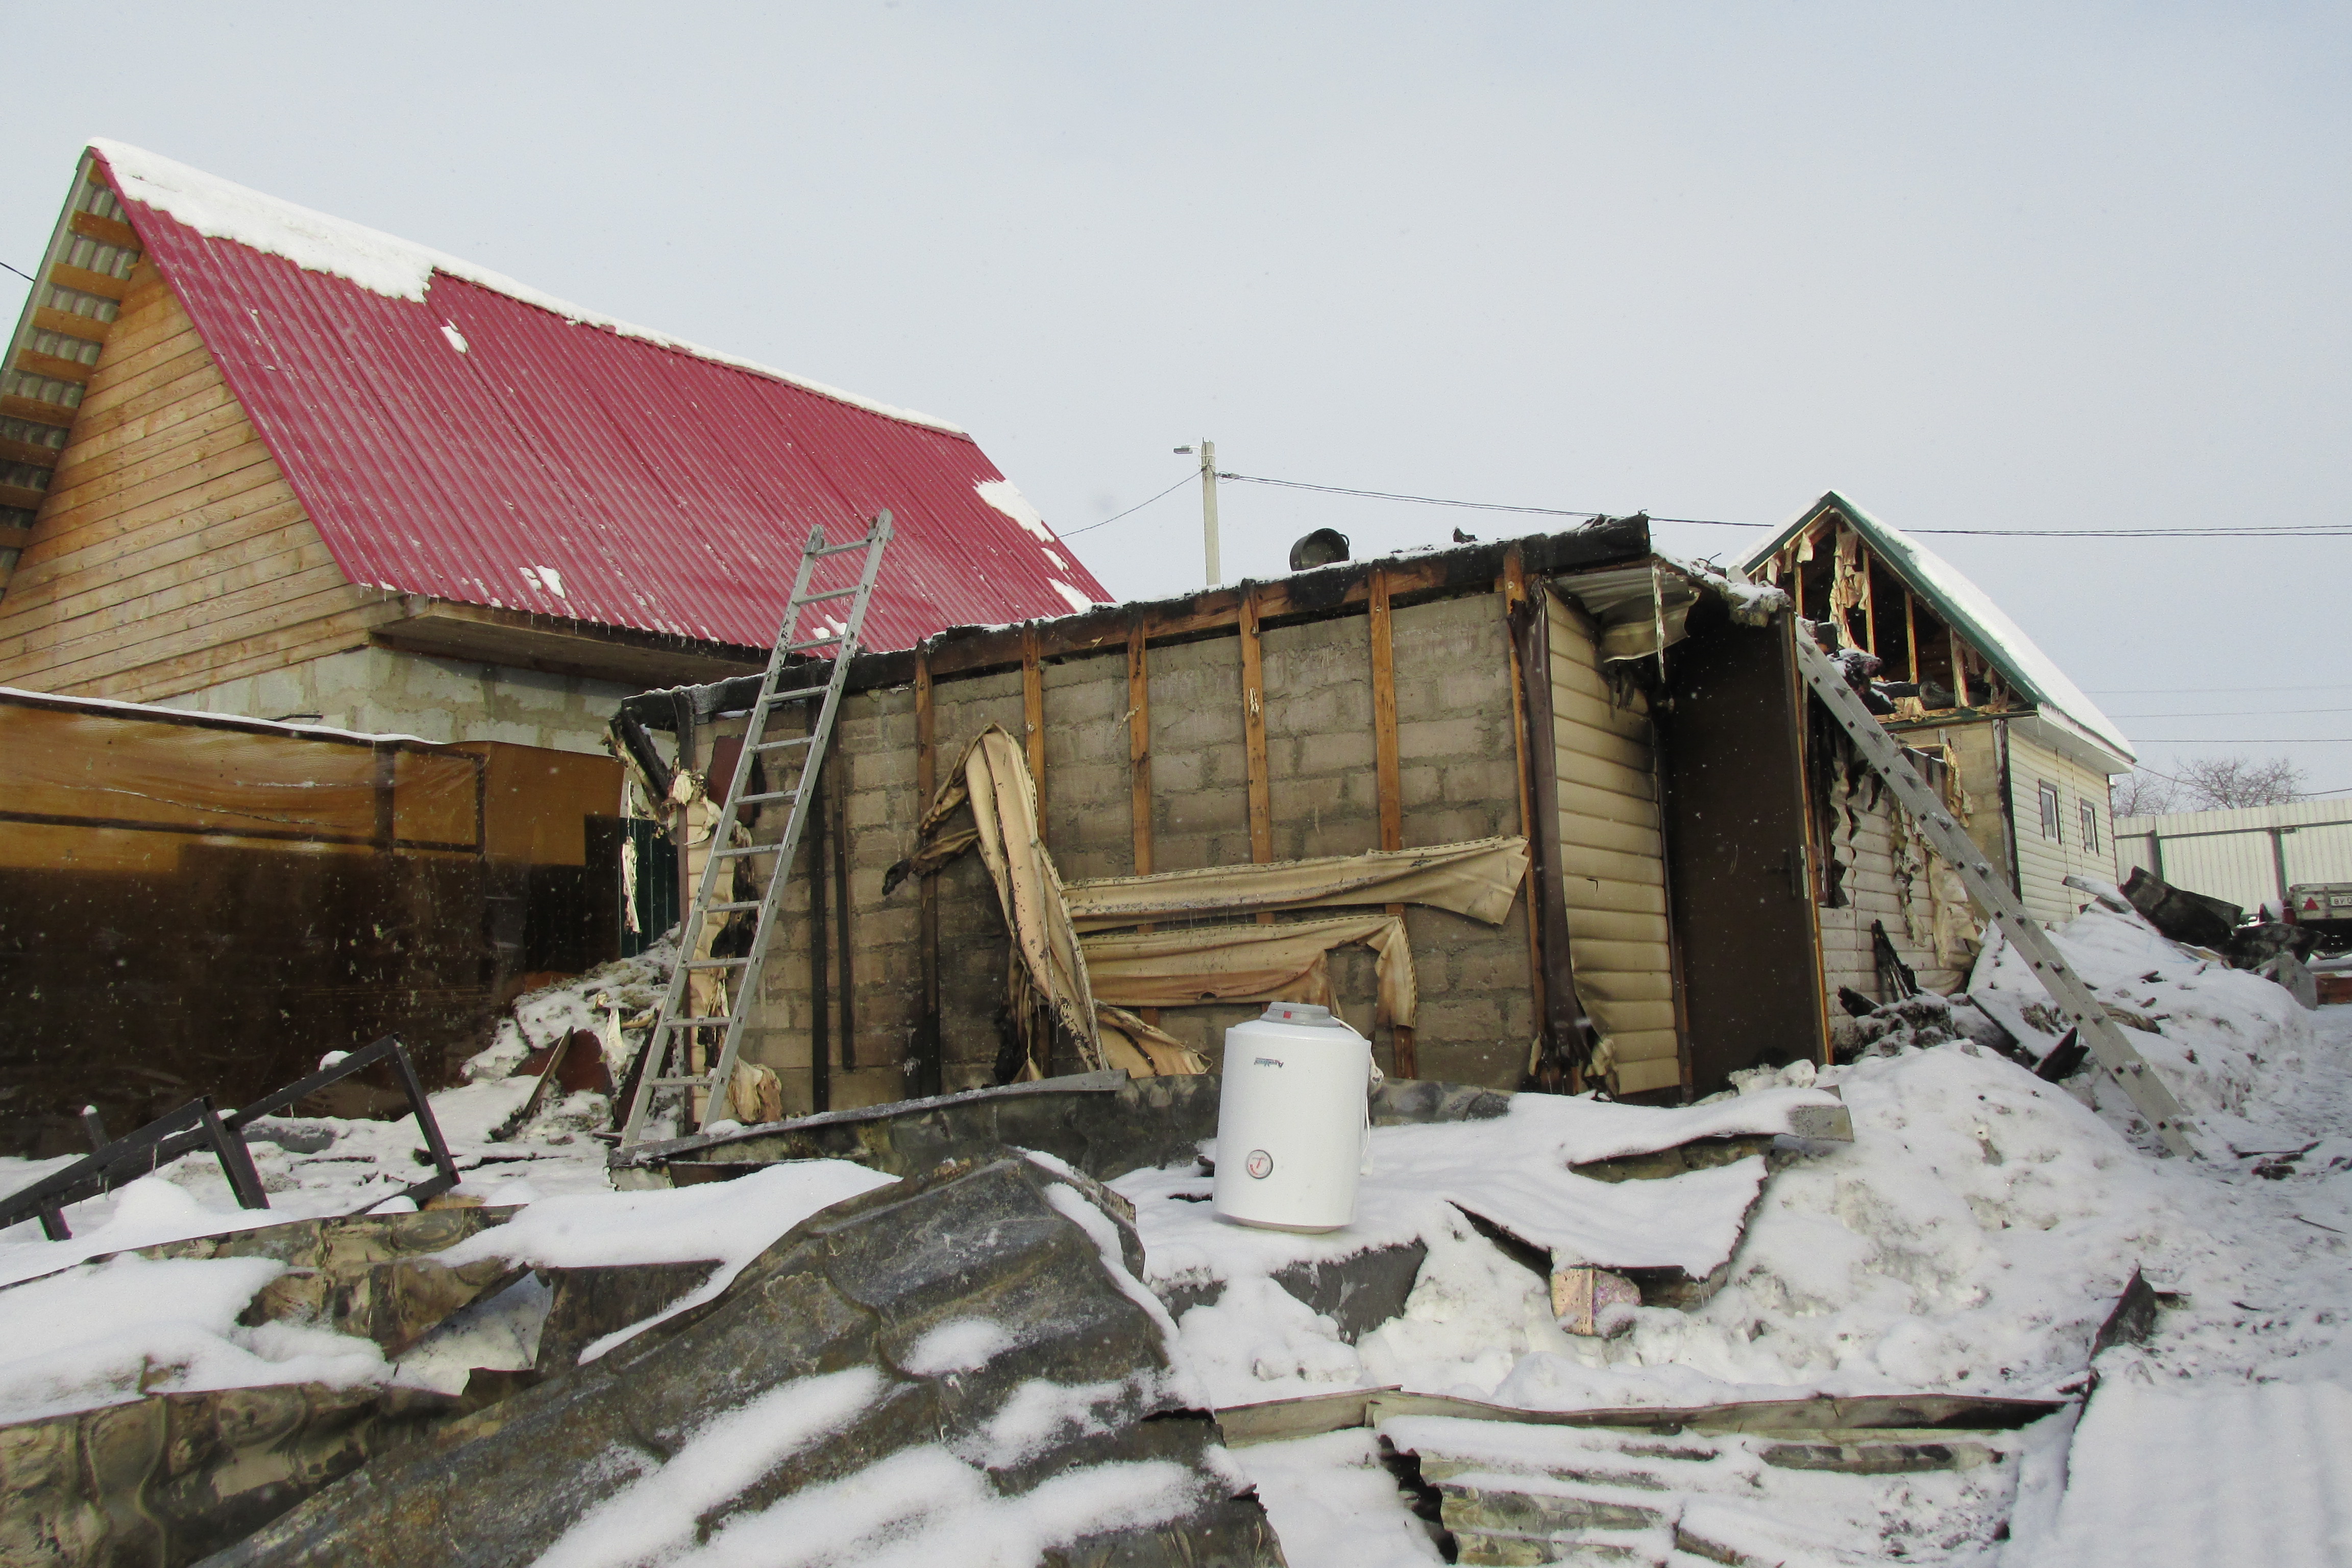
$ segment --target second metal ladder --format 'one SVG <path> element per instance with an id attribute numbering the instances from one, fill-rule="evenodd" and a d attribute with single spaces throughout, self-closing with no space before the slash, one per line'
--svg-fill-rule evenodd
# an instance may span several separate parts
<path id="1" fill-rule="evenodd" d="M 808 536 L 783 618 L 717 817 L 690 909 L 679 926 L 679 951 L 629 1104 L 620 1146 L 641 1143 L 648 1114 L 661 1090 L 686 1090 L 686 1123 L 697 1121 L 696 1093 L 708 1096 L 703 1123 L 728 1116 L 729 1092 L 785 883 L 806 823 L 848 674 L 892 531 L 891 513 L 878 511 L 864 536 L 829 545 L 821 523 Z M 779 801 L 790 803 L 782 838 L 755 844 L 738 827 L 744 809 Z M 740 956 L 709 956 L 708 941 L 731 915 L 756 910 L 748 951 Z M 862 569 L 853 584 L 815 591 L 813 584 L 823 561 L 863 551 Z M 805 734 L 770 740 L 768 721 L 780 708 L 814 701 L 818 704 Z M 782 685 L 787 671 L 805 678 L 814 667 L 793 658 L 812 653 L 830 654 L 829 674 L 821 685 Z M 849 599 L 845 616 L 821 615 L 815 631 L 803 635 L 801 619 L 809 605 Z M 738 868 L 751 872 L 762 858 L 772 866 L 755 897 L 738 887 Z M 791 787 L 751 788 L 760 774 L 790 774 Z M 697 998 L 717 1001 L 716 1011 L 697 1011 Z M 693 981 L 709 975 L 715 984 L 698 989 Z"/>
<path id="2" fill-rule="evenodd" d="M 1794 637 L 1799 673 L 1924 832 L 1935 850 L 1956 868 L 1972 897 L 1996 921 L 2101 1065 L 2116 1079 L 2168 1150 L 2184 1157 L 2196 1152 L 2188 1135 L 2189 1119 L 2180 1105 L 2002 879 L 1998 878 L 1984 852 L 1953 817 L 1939 795 L 1922 779 L 1831 657 L 1820 649 L 1801 622 Z"/>

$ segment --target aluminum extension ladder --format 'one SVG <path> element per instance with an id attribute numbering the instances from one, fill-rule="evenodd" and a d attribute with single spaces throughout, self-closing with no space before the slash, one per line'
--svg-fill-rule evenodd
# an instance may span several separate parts
<path id="1" fill-rule="evenodd" d="M 781 896 L 807 820 L 848 674 L 894 526 L 887 510 L 877 512 L 864 536 L 829 545 L 822 524 L 811 529 L 785 613 L 754 703 L 690 909 L 679 928 L 679 955 L 663 998 L 627 1111 L 620 1145 L 625 1149 L 642 1142 L 644 1124 L 660 1090 L 686 1089 L 688 1121 L 694 1120 L 694 1092 L 708 1095 L 706 1122 L 724 1117 L 752 998 L 777 920 Z M 749 953 L 740 957 L 696 957 L 705 924 L 747 910 L 757 911 Z M 778 800 L 791 803 L 782 839 L 767 843 L 737 842 L 740 809 Z M 829 557 L 864 552 L 861 574 L 852 585 L 811 591 L 818 566 Z M 790 656 L 821 651 L 831 654 L 829 676 L 822 685 L 779 687 L 789 667 Z M 815 700 L 820 704 L 805 735 L 769 740 L 768 721 L 780 708 Z M 798 752 L 798 766 L 791 786 L 751 792 L 754 761 L 765 755 L 788 763 Z M 802 615 L 810 606 L 845 599 L 852 602 L 836 632 L 820 623 L 812 635 L 801 634 Z M 740 897 L 732 871 L 740 861 L 754 865 L 765 857 L 772 867 L 757 897 Z M 718 976 L 719 1011 L 696 1016 L 692 979 L 705 973 Z M 723 1028 L 716 1060 L 705 1072 L 693 1070 L 697 1058 L 708 1060 L 711 1037 Z"/>
<path id="2" fill-rule="evenodd" d="M 1910 763 L 1831 657 L 1821 650 L 1801 622 L 1794 637 L 1799 673 L 1924 831 L 1935 849 L 1956 867 L 1969 892 L 2023 956 L 2095 1059 L 2114 1078 L 2170 1152 L 2186 1157 L 2196 1152 L 2187 1131 L 2192 1124 L 2179 1103 L 2007 886 L 1995 873 L 1982 852 Z"/>

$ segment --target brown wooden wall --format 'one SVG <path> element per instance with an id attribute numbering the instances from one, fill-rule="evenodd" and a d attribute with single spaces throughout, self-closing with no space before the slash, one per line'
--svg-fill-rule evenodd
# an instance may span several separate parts
<path id="1" fill-rule="evenodd" d="M 348 584 L 188 318 L 152 265 L 140 265 L 107 339 L 23 554 L 0 599 L 0 685 L 150 701 L 366 644 L 368 628 L 401 616 L 398 597 Z"/>

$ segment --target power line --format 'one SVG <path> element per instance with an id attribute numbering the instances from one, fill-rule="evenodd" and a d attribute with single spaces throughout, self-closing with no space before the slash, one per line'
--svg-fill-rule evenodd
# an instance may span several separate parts
<path id="1" fill-rule="evenodd" d="M 2089 695 L 2167 695 L 2185 693 L 2211 694 L 2258 691 L 2326 691 L 2352 689 L 2352 685 L 2334 685 L 2223 688 L 2104 689 L 2085 693 Z"/>
<path id="2" fill-rule="evenodd" d="M 39 279 L 33 275 L 5 262 L 0 262 L 0 268 L 4 268 L 8 271 L 30 282 L 38 283 Z"/>
<path id="3" fill-rule="evenodd" d="M 2308 710 L 2281 710 L 2252 712 L 2231 710 L 2221 710 L 2183 713 L 2119 714 L 2107 716 L 2116 719 L 2144 720 L 2196 717 L 2245 717 L 2249 718 L 2308 714 L 2326 714 L 2352 712 L 2352 708 L 2324 708 Z"/>
<path id="4" fill-rule="evenodd" d="M 2321 743 L 2352 743 L 2352 737 L 2209 737 L 2134 736 L 2135 743 L 2193 745 L 2259 745 Z"/>
<path id="5" fill-rule="evenodd" d="M 1193 480 L 1196 475 L 1189 473 L 1168 488 L 1144 501 L 1097 522 L 1078 528 L 1060 531 L 1059 537 L 1066 539 L 1106 526 L 1149 506 Z"/>
<path id="6" fill-rule="evenodd" d="M 1497 503 L 1488 503 L 1318 484 L 1222 472 L 1217 477 L 1222 479 L 1309 491 L 1478 510 L 1580 518 L 1593 521 L 1609 514 L 1596 511 Z M 1740 523 L 1726 523 L 1721 526 L 1764 526 Z M 1689 521 L 1700 520 L 1659 520 L 1654 521 Z"/>
<path id="7" fill-rule="evenodd" d="M 2263 526 L 2243 528 L 2179 527 L 2175 528 L 2045 530 L 2032 529 L 1913 529 L 1905 531 L 1926 536 L 2074 538 L 2352 538 L 2352 523 Z M 1596 510 L 1479 501 L 1319 484 L 1220 471 L 1220 479 L 1322 493 L 1475 510 L 1597 520 L 1612 514 Z M 1774 524 L 1726 520 L 1653 516 L 1650 521 L 1688 525 L 1754 529 L 1772 528 Z"/>

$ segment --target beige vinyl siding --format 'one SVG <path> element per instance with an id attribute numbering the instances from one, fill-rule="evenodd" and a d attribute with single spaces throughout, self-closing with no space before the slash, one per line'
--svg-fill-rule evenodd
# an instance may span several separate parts
<path id="1" fill-rule="evenodd" d="M 1974 806 L 1966 824 L 1969 833 L 2004 880 L 2011 877 L 2007 822 L 2003 808 L 1999 722 L 1991 721 L 1908 731 L 1897 737 L 1906 744 L 1922 747 L 1943 746 Z"/>
<path id="2" fill-rule="evenodd" d="M 2018 854 L 2020 893 L 2030 915 L 2047 923 L 2064 923 L 2089 903 L 2088 896 L 2063 885 L 2063 878 L 2072 874 L 2107 882 L 2116 879 L 2116 861 L 2108 808 L 2108 779 L 2027 738 L 2020 725 L 2011 724 L 2009 736 L 2011 796 Z M 2058 837 L 2053 840 L 2043 834 L 2040 791 L 2045 783 L 2058 793 Z M 2081 804 L 2091 802 L 2098 820 L 2099 844 L 2094 851 L 2083 843 Z"/>
<path id="3" fill-rule="evenodd" d="M 1581 1005 L 1601 1033 L 1615 1042 L 1615 1091 L 1631 1094 L 1681 1083 L 1680 1043 L 1675 1002 L 1664 853 L 1652 730 L 1644 699 L 1633 692 L 1627 706 L 1616 705 L 1601 668 L 1594 635 L 1579 612 L 1554 597 L 1549 603 L 1551 694 L 1559 799 L 1559 844 L 1571 957 Z"/>

